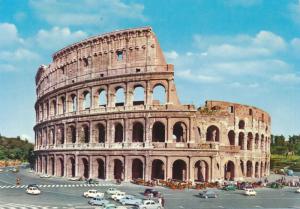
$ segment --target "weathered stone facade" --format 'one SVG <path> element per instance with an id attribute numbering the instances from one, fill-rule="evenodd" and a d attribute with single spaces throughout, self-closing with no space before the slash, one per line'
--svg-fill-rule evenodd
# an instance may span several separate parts
<path id="1" fill-rule="evenodd" d="M 53 62 L 47 66 L 41 66 L 38 70 L 36 77 L 36 85 L 37 101 L 35 105 L 36 113 L 35 137 L 36 171 L 58 176 L 77 176 L 94 177 L 104 179 L 121 179 L 130 180 L 134 178 L 155 179 L 173 179 L 197 181 L 214 181 L 218 179 L 240 179 L 254 177 L 261 177 L 269 174 L 270 158 L 270 134 L 271 120 L 269 114 L 255 107 L 226 102 L 207 101 L 204 107 L 197 109 L 192 105 L 181 105 L 177 96 L 174 81 L 174 67 L 166 62 L 156 37 L 151 28 L 147 27 L 114 32 L 90 38 L 64 48 L 53 55 Z M 164 88 L 165 102 L 161 103 L 153 97 L 157 88 Z M 139 87 L 144 94 L 143 101 L 135 101 L 135 92 Z M 122 96 L 123 92 L 124 101 L 119 101 L 117 94 Z"/>

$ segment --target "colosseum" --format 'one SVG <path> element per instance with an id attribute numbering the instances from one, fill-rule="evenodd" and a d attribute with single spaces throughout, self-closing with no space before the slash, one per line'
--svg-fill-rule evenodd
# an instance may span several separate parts
<path id="1" fill-rule="evenodd" d="M 121 179 L 127 181 L 139 178 L 146 180 L 157 179 L 173 179 L 196 182 L 224 180 L 240 180 L 268 176 L 270 167 L 270 141 L 271 119 L 268 113 L 256 107 L 221 101 L 206 101 L 202 108 L 189 104 L 181 104 L 174 81 L 174 65 L 167 64 L 156 36 L 150 27 L 137 28 L 117 31 L 92 37 L 66 47 L 53 54 L 52 64 L 39 66 L 36 76 L 36 88 L 37 100 L 35 105 L 36 115 L 35 136 L 36 172 L 65 177 L 81 176 L 87 178 L 96 178 L 108 180 Z"/>

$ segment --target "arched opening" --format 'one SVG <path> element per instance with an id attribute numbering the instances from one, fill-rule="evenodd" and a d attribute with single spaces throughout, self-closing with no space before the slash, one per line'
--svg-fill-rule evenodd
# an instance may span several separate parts
<path id="1" fill-rule="evenodd" d="M 122 87 L 118 87 L 116 88 L 115 97 L 115 106 L 124 106 L 125 102 L 125 98 L 124 89 Z"/>
<path id="2" fill-rule="evenodd" d="M 242 132 L 239 133 L 239 138 L 238 145 L 239 145 L 241 150 L 244 150 L 244 133 Z"/>
<path id="3" fill-rule="evenodd" d="M 81 168 L 83 172 L 83 177 L 87 179 L 89 178 L 89 163 L 87 159 L 86 158 L 82 158 L 82 167 Z"/>
<path id="4" fill-rule="evenodd" d="M 252 150 L 253 135 L 250 131 L 248 134 L 247 141 L 247 150 Z"/>
<path id="5" fill-rule="evenodd" d="M 158 121 L 153 124 L 152 133 L 152 141 L 155 142 L 165 142 L 165 125 L 161 122 Z"/>
<path id="6" fill-rule="evenodd" d="M 98 105 L 104 107 L 106 107 L 107 103 L 107 99 L 106 92 L 104 89 L 100 89 L 98 93 Z"/>
<path id="7" fill-rule="evenodd" d="M 245 176 L 244 165 L 244 163 L 241 159 L 240 161 L 240 166 L 242 173 L 243 176 Z"/>
<path id="8" fill-rule="evenodd" d="M 77 96 L 73 94 L 71 96 L 71 103 L 72 101 L 71 108 L 71 112 L 76 112 L 77 110 Z"/>
<path id="9" fill-rule="evenodd" d="M 264 135 L 262 133 L 261 138 L 261 150 L 264 151 Z"/>
<path id="10" fill-rule="evenodd" d="M 64 160 L 61 158 L 58 159 L 57 168 L 57 176 L 64 176 Z"/>
<path id="11" fill-rule="evenodd" d="M 156 85 L 155 85 L 152 91 L 153 93 L 153 95 L 152 104 L 155 105 L 165 104 L 166 102 L 166 91 L 164 86 L 160 84 Z"/>
<path id="12" fill-rule="evenodd" d="M 135 122 L 133 125 L 132 134 L 132 142 L 143 142 L 144 140 L 144 131 L 143 124 L 139 122 Z"/>
<path id="13" fill-rule="evenodd" d="M 91 104 L 91 100 L 90 93 L 87 91 L 86 90 L 83 94 L 83 109 L 85 110 L 86 109 L 90 109 Z"/>
<path id="14" fill-rule="evenodd" d="M 164 179 L 165 171 L 165 167 L 163 161 L 159 160 L 153 160 L 152 162 L 152 166 L 151 179 Z"/>
<path id="15" fill-rule="evenodd" d="M 225 163 L 224 170 L 224 179 L 227 180 L 234 180 L 235 176 L 235 167 L 233 162 L 232 161 L 228 161 L 226 165 Z"/>
<path id="16" fill-rule="evenodd" d="M 255 164 L 255 178 L 259 178 L 259 164 L 257 161 Z"/>
<path id="17" fill-rule="evenodd" d="M 258 149 L 259 143 L 259 135 L 257 132 L 255 135 L 255 149 Z"/>
<path id="18" fill-rule="evenodd" d="M 47 175 L 48 171 L 48 167 L 47 160 L 47 156 L 45 156 L 44 159 L 44 173 L 46 173 Z"/>
<path id="19" fill-rule="evenodd" d="M 244 129 L 245 127 L 245 121 L 244 120 L 240 120 L 238 125 L 239 127 L 239 129 Z"/>
<path id="20" fill-rule="evenodd" d="M 232 147 L 233 146 L 235 145 L 235 132 L 232 130 L 231 129 L 228 133 L 228 137 L 229 143 Z"/>
<path id="21" fill-rule="evenodd" d="M 87 125 L 83 125 L 81 129 L 81 142 L 85 143 L 89 143 L 90 141 L 90 133 L 89 126 Z"/>
<path id="22" fill-rule="evenodd" d="M 207 129 L 206 137 L 206 141 L 217 142 L 219 142 L 219 131 L 218 127 L 217 127 L 213 125 L 211 127 L 210 125 Z"/>
<path id="23" fill-rule="evenodd" d="M 97 159 L 97 167 L 98 165 L 97 174 L 97 178 L 101 179 L 105 179 L 105 168 L 104 161 L 101 159 Z"/>
<path id="24" fill-rule="evenodd" d="M 123 142 L 123 127 L 121 123 L 117 123 L 116 125 L 115 123 L 115 141 L 116 143 Z"/>
<path id="25" fill-rule="evenodd" d="M 132 162 L 132 179 L 136 179 L 141 178 L 142 180 L 143 176 L 143 162 L 139 159 L 134 159 Z"/>
<path id="26" fill-rule="evenodd" d="M 66 104 L 65 97 L 61 96 L 63 97 L 60 97 L 58 105 L 59 109 L 59 114 L 64 114 L 66 111 Z"/>
<path id="27" fill-rule="evenodd" d="M 202 182 L 207 182 L 209 178 L 208 179 L 209 171 L 209 170 L 207 162 L 203 161 L 204 160 L 200 160 L 196 162 L 195 165 L 194 177 L 195 181 Z"/>
<path id="28" fill-rule="evenodd" d="M 246 165 L 247 169 L 246 176 L 248 177 L 252 177 L 253 169 L 252 162 L 251 161 L 247 161 Z"/>
<path id="29" fill-rule="evenodd" d="M 55 174 L 55 164 L 53 156 L 51 159 L 50 157 L 50 172 L 49 173 L 54 176 Z"/>
<path id="30" fill-rule="evenodd" d="M 56 100 L 53 100 L 50 105 L 50 115 L 52 116 L 56 115 L 57 111 L 56 107 L 57 109 L 56 105 L 57 106 L 56 104 Z"/>
<path id="31" fill-rule="evenodd" d="M 187 177 L 187 168 L 186 163 L 182 160 L 177 160 L 173 163 L 172 174 L 172 178 L 176 180 L 185 181 Z"/>
<path id="32" fill-rule="evenodd" d="M 72 125 L 68 127 L 67 132 L 67 139 L 68 143 L 76 143 L 76 130 L 75 126 Z"/>
<path id="33" fill-rule="evenodd" d="M 124 170 L 122 161 L 118 159 L 115 159 L 114 162 L 114 179 L 123 179 L 123 174 Z"/>
<path id="34" fill-rule="evenodd" d="M 260 175 L 262 178 L 265 174 L 264 173 L 264 164 L 265 163 L 261 162 Z"/>
<path id="35" fill-rule="evenodd" d="M 137 86 L 134 88 L 134 92 L 133 105 L 144 105 L 144 88 L 141 86 Z"/>
<path id="36" fill-rule="evenodd" d="M 182 122 L 177 122 L 173 127 L 173 137 L 176 142 L 187 142 L 186 129 L 186 125 Z"/>
<path id="37" fill-rule="evenodd" d="M 97 140 L 97 142 L 100 143 L 105 143 L 105 130 L 106 132 L 105 127 L 103 124 L 99 123 L 99 125 L 98 123 L 96 128 L 97 132 L 97 136 L 96 134 Z"/>
<path id="38" fill-rule="evenodd" d="M 67 176 L 71 177 L 75 177 L 75 159 L 73 158 L 69 158 L 69 160 L 67 170 Z"/>
<path id="39" fill-rule="evenodd" d="M 57 144 L 64 144 L 65 139 L 64 132 L 64 127 L 63 126 L 59 126 L 57 129 L 57 137 L 56 135 Z"/>

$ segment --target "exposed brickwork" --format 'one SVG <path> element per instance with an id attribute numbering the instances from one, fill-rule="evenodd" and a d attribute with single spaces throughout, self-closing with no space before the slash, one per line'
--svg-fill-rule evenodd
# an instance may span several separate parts
<path id="1" fill-rule="evenodd" d="M 151 28 L 147 27 L 114 32 L 89 38 L 60 50 L 53 55 L 53 62 L 47 66 L 41 66 L 38 70 L 36 77 L 36 86 L 37 100 L 35 105 L 36 113 L 35 137 L 36 171 L 59 176 L 75 176 L 96 177 L 106 179 L 121 178 L 127 180 L 134 178 L 143 178 L 147 180 L 158 178 L 168 179 L 172 178 L 195 181 L 214 181 L 218 179 L 240 179 L 250 177 L 261 177 L 269 174 L 271 120 L 269 114 L 255 107 L 227 102 L 215 101 L 207 101 L 205 106 L 197 109 L 192 105 L 181 105 L 177 96 L 174 80 L 174 70 L 173 65 L 167 64 L 165 60 L 157 39 Z M 153 96 L 158 86 L 164 87 L 165 102 L 161 103 Z M 135 90 L 142 86 L 144 94 L 143 101 L 135 101 Z M 122 89 L 124 93 L 124 100 L 120 102 L 117 95 Z"/>

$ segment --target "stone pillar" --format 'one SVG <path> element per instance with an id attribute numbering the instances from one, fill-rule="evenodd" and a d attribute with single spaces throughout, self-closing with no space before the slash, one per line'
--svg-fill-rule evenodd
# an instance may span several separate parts
<path id="1" fill-rule="evenodd" d="M 123 159 L 124 176 L 124 178 L 125 181 L 130 181 L 131 177 L 131 173 L 130 173 L 132 169 L 132 163 L 130 158 L 129 160 L 127 156 L 124 156 Z"/>
<path id="2" fill-rule="evenodd" d="M 166 88 L 167 93 L 166 104 L 169 104 L 171 99 L 171 80 L 168 80 L 167 89 Z"/>
<path id="3" fill-rule="evenodd" d="M 146 156 L 144 162 L 144 180 L 147 181 L 151 180 L 151 174 L 152 166 L 150 162 L 149 156 Z"/>
<path id="4" fill-rule="evenodd" d="M 89 155 L 88 158 L 89 172 L 89 178 L 92 178 L 93 176 L 93 160 L 92 156 Z"/>
<path id="5" fill-rule="evenodd" d="M 166 165 L 166 179 L 172 179 L 172 171 L 173 165 L 171 163 L 169 158 L 167 156 Z"/>
<path id="6" fill-rule="evenodd" d="M 152 92 L 150 88 L 151 88 L 150 83 L 148 80 L 146 83 L 146 88 L 145 92 L 146 90 L 146 95 L 145 102 L 147 106 L 153 105 L 152 104 Z"/>
<path id="7" fill-rule="evenodd" d="M 66 176 L 67 178 L 67 158 L 65 153 L 63 156 L 64 169 L 63 173 L 65 178 Z"/>
<path id="8" fill-rule="evenodd" d="M 188 164 L 189 170 L 189 179 L 187 180 L 194 182 L 195 178 L 195 166 L 192 162 L 192 160 L 193 159 L 189 158 L 189 166 Z"/>
<path id="9" fill-rule="evenodd" d="M 90 131 L 89 138 L 89 144 L 92 143 L 93 143 L 93 128 L 92 123 L 93 122 L 89 121 L 89 133 Z"/>
<path id="10" fill-rule="evenodd" d="M 75 176 L 79 176 L 79 165 L 78 154 L 75 154 L 74 159 L 75 157 Z"/>
<path id="11" fill-rule="evenodd" d="M 111 165 L 114 163 L 110 161 L 110 157 L 108 154 L 105 158 L 105 178 L 106 180 L 110 180 L 114 179 L 112 178 Z"/>

